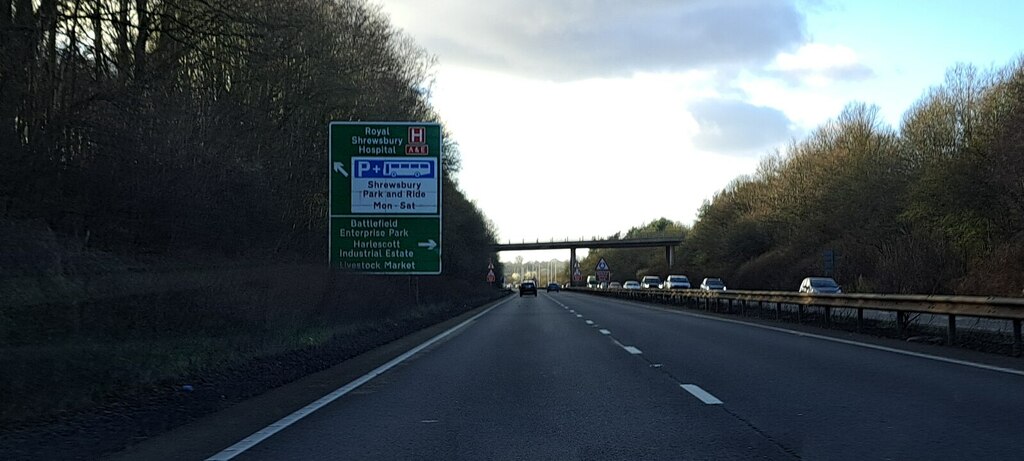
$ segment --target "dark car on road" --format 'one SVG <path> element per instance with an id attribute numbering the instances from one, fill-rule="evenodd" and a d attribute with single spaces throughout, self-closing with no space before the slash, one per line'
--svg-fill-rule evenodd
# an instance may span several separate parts
<path id="1" fill-rule="evenodd" d="M 534 296 L 538 296 L 538 292 L 536 283 L 531 281 L 523 281 L 519 286 L 519 297 L 530 294 Z"/>
<path id="2" fill-rule="evenodd" d="M 547 292 L 558 292 L 560 291 L 560 287 L 558 283 L 556 283 L 552 282 L 547 285 Z"/>

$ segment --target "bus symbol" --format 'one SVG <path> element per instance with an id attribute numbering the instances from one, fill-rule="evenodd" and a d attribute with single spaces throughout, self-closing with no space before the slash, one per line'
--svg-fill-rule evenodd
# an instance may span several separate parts
<path id="1" fill-rule="evenodd" d="M 387 177 L 396 178 L 401 177 L 406 178 L 411 177 L 418 178 L 422 176 L 433 177 L 432 172 L 431 163 L 423 161 L 405 161 L 401 162 L 385 162 L 383 176 Z"/>

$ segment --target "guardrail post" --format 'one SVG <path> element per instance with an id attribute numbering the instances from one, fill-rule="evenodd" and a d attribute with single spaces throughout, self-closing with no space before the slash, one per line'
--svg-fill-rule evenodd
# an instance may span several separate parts
<path id="1" fill-rule="evenodd" d="M 797 307 L 797 317 L 798 323 L 802 323 L 803 313 L 804 306 L 802 304 L 798 304 Z"/>
<path id="2" fill-rule="evenodd" d="M 906 314 L 902 311 L 896 311 L 896 319 L 898 331 L 901 336 L 905 335 L 907 327 L 906 322 Z"/>
<path id="3" fill-rule="evenodd" d="M 863 327 L 864 313 L 864 309 L 858 307 L 857 312 L 857 332 L 861 334 Z"/>
<path id="4" fill-rule="evenodd" d="M 824 315 L 826 328 L 831 328 L 832 324 L 831 319 L 831 308 L 828 306 L 824 306 Z"/>
<path id="5" fill-rule="evenodd" d="M 781 320 L 782 307 L 780 302 L 776 302 L 775 305 L 775 319 L 777 320 Z"/>
<path id="6" fill-rule="evenodd" d="M 947 344 L 948 345 L 954 345 L 956 341 L 956 316 L 952 314 L 948 315 Z"/>
<path id="7" fill-rule="evenodd" d="M 1021 345 L 1022 341 L 1021 326 L 1021 319 L 1012 319 L 1013 327 L 1013 334 L 1014 338 L 1013 349 L 1013 355 L 1018 358 L 1021 354 Z"/>

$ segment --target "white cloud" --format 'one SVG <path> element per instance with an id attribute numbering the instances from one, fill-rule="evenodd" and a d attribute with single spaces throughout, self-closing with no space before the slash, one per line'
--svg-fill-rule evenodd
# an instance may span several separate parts
<path id="1" fill-rule="evenodd" d="M 804 40 L 804 18 L 792 2 L 785 0 L 648 0 L 641 2 L 614 0 L 551 1 L 547 0 L 438 0 L 427 2 L 420 0 L 388 0 L 386 4 L 396 21 L 444 63 L 489 69 L 537 78 L 560 81 L 613 76 L 628 76 L 635 72 L 679 71 L 725 65 L 762 65 L 771 61 L 779 52 L 794 48 Z"/>
<path id="2" fill-rule="evenodd" d="M 387 0 L 386 7 L 394 22 L 440 60 L 432 101 L 460 145 L 462 157 L 461 187 L 497 225 L 501 239 L 522 240 L 607 236 L 661 217 L 692 223 L 701 204 L 739 175 L 754 171 L 758 155 L 788 140 L 792 122 L 780 101 L 756 102 L 736 82 L 748 68 L 761 72 L 787 50 L 796 53 L 804 38 L 803 17 L 788 0 L 646 0 L 638 3 L 613 0 L 487 0 Z"/>
<path id="3" fill-rule="evenodd" d="M 874 76 L 874 71 L 862 62 L 854 50 L 844 45 L 830 45 L 818 43 L 809 43 L 798 49 L 795 53 L 783 52 L 778 55 L 772 64 L 767 67 L 769 75 L 779 76 L 793 84 L 801 83 L 808 86 L 819 87 L 826 86 L 834 81 L 840 81 L 863 80 Z"/>
<path id="4" fill-rule="evenodd" d="M 791 121 L 783 112 L 775 108 L 755 105 L 733 99 L 711 99 L 699 101 L 689 106 L 699 125 L 699 131 L 694 138 L 695 145 L 703 150 L 728 154 L 738 154 L 758 156 L 771 148 L 787 141 L 792 135 Z"/>

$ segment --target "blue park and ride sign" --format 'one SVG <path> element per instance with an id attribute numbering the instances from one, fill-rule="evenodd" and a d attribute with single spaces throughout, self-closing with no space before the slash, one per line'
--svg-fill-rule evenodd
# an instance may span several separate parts
<path id="1" fill-rule="evenodd" d="M 330 264 L 339 269 L 361 273 L 382 274 L 434 275 L 441 273 L 441 221 L 442 217 L 441 176 L 442 135 L 439 124 L 423 122 L 332 122 L 329 127 L 329 176 Z"/>

